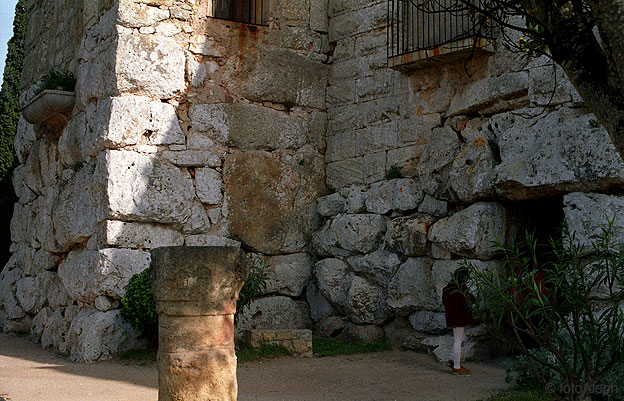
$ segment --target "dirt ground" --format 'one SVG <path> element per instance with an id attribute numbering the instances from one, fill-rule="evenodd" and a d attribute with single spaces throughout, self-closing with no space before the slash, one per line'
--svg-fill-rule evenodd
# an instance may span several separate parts
<path id="1" fill-rule="evenodd" d="M 238 369 L 239 401 L 311 401 L 356 400 L 462 401 L 479 400 L 496 391 L 505 388 L 504 371 L 499 362 L 465 364 L 474 372 L 469 376 L 452 376 L 447 367 L 428 356 L 411 352 L 394 351 L 350 356 L 315 358 L 283 358 L 240 363 Z M 154 363 L 145 364 L 116 360 L 90 364 L 78 364 L 53 355 L 26 339 L 0 333 L 0 400 L 17 401 L 157 401 L 157 371 Z"/>

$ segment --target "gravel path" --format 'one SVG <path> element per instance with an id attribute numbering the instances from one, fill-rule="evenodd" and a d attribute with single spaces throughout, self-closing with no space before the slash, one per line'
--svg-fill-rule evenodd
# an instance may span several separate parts
<path id="1" fill-rule="evenodd" d="M 241 363 L 238 368 L 239 388 L 239 401 L 316 401 L 349 400 L 469 401 L 476 400 L 505 387 L 503 370 L 499 363 L 467 363 L 474 373 L 469 377 L 452 376 L 446 367 L 428 356 L 411 352 L 394 351 L 372 354 L 319 358 L 283 358 Z M 78 364 L 53 355 L 26 339 L 0 333 L 0 400 L 17 401 L 157 401 L 157 372 L 154 364 L 141 365 L 135 362 L 109 361 L 92 364 Z"/>

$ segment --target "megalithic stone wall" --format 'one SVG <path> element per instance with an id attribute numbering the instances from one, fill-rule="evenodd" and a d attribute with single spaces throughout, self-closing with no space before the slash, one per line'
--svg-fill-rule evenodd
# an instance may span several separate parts
<path id="1" fill-rule="evenodd" d="M 208 18 L 208 0 L 183 1 L 106 0 L 45 2 L 33 0 L 26 50 L 30 61 L 25 66 L 22 101 L 29 101 L 40 78 L 51 69 L 70 69 L 76 77 L 76 102 L 68 125 L 54 130 L 20 121 L 16 143 L 20 164 L 14 175 L 18 199 L 12 224 L 13 256 L 1 276 L 0 321 L 5 330 L 25 330 L 45 347 L 78 360 L 98 360 L 142 344 L 136 333 L 119 319 L 119 303 L 129 278 L 149 266 L 149 249 L 166 246 L 241 245 L 272 259 L 277 272 L 296 272 L 294 279 L 270 272 L 275 283 L 263 303 L 278 305 L 297 318 L 284 319 L 285 328 L 304 328 L 310 326 L 309 309 L 302 297 L 311 276 L 312 260 L 306 249 L 312 233 L 317 228 L 316 197 L 326 194 L 324 157 L 326 124 L 325 91 L 332 49 L 327 39 L 327 4 L 323 1 L 273 1 L 266 27 Z"/>
<path id="2" fill-rule="evenodd" d="M 188 401 L 205 401 L 212 400 L 235 401 L 237 397 L 236 358 L 234 351 L 234 315 L 239 292 L 247 275 L 247 268 L 240 247 L 167 247 L 152 250 L 151 279 L 159 317 L 159 341 L 158 360 L 159 382 L 159 401 L 183 400 Z"/>
<path id="3" fill-rule="evenodd" d="M 12 223 L 12 257 L 0 276 L 0 323 L 5 330 L 25 330 L 45 347 L 80 360 L 97 360 L 141 344 L 133 330 L 119 319 L 119 302 L 129 278 L 150 264 L 149 250 L 161 246 L 238 245 L 268 259 L 270 280 L 265 294 L 240 317 L 238 329 L 293 329 L 313 327 L 326 334 L 375 339 L 385 337 L 400 345 L 436 351 L 442 359 L 450 339 L 443 323 L 440 288 L 465 257 L 487 266 L 498 263 L 489 241 L 510 239 L 527 226 L 548 228 L 567 215 L 578 230 L 590 232 L 595 216 L 619 212 L 624 184 L 624 162 L 563 73 L 544 58 L 532 59 L 510 52 L 497 40 L 495 52 L 410 72 L 389 70 L 386 57 L 386 0 L 277 0 L 270 2 L 266 27 L 208 18 L 209 0 L 153 0 L 31 1 L 21 102 L 29 101 L 39 79 L 51 68 L 69 69 L 77 76 L 76 103 L 67 126 L 57 130 L 20 121 L 15 143 L 19 163 L 13 180 L 18 198 Z M 401 168 L 402 177 L 385 176 L 395 166 Z M 484 333 L 478 329 L 468 333 L 473 340 Z"/>

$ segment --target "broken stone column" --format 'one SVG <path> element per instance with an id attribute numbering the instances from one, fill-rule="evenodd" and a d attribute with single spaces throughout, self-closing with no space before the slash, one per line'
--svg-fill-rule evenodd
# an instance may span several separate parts
<path id="1" fill-rule="evenodd" d="M 158 360 L 159 382 L 159 401 L 179 401 L 237 400 L 236 360 L 233 325 L 237 297 L 247 275 L 242 249 L 234 247 L 164 247 L 151 250 L 151 281 L 156 301 L 159 318 L 159 339 Z"/>

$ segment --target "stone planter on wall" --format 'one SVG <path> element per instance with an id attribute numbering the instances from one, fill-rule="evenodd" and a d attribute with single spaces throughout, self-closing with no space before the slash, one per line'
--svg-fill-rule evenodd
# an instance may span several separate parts
<path id="1" fill-rule="evenodd" d="M 58 90 L 45 90 L 36 96 L 22 109 L 22 113 L 25 120 L 32 124 L 53 125 L 62 125 L 66 123 L 75 103 L 75 92 L 62 91 Z"/>

